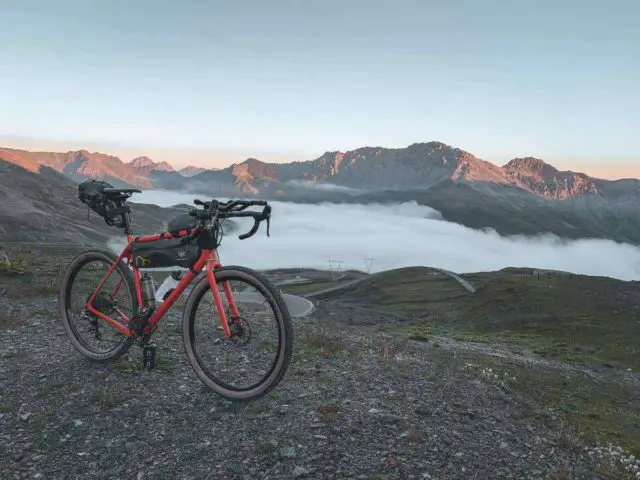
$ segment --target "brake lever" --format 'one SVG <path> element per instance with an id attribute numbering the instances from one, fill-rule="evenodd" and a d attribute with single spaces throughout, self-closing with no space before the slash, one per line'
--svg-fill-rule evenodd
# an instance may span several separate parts
<path id="1" fill-rule="evenodd" d="M 255 214 L 250 214 L 254 219 L 254 224 L 248 233 L 243 234 L 238 237 L 241 241 L 252 236 L 256 233 L 259 228 L 260 224 L 263 220 L 267 220 L 267 236 L 270 236 L 269 230 L 270 228 L 270 224 L 271 208 L 268 204 L 263 210 L 261 214 L 257 216 L 253 216 Z"/>
<path id="2" fill-rule="evenodd" d="M 264 209 L 263 210 L 263 214 L 266 220 L 267 224 L 267 228 L 266 233 L 268 238 L 270 235 L 270 231 L 269 233 L 270 227 L 271 207 L 270 205 L 265 205 Z"/>

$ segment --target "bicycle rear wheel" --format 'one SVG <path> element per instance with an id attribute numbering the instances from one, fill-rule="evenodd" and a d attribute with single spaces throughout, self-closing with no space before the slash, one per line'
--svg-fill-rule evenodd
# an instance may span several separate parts
<path id="1" fill-rule="evenodd" d="M 208 387 L 220 395 L 234 401 L 251 400 L 262 396 L 275 388 L 284 376 L 291 362 L 293 339 L 292 323 L 288 308 L 277 289 L 263 276 L 247 267 L 231 266 L 215 270 L 216 285 L 224 305 L 232 337 L 226 340 L 222 329 L 218 313 L 207 278 L 203 278 L 194 288 L 187 300 L 183 320 L 183 340 L 189 362 L 200 380 Z M 233 317 L 224 289 L 225 282 L 231 288 L 233 300 L 237 307 L 239 318 Z M 243 385 L 238 385 L 243 381 L 247 382 Z"/>
<path id="2" fill-rule="evenodd" d="M 101 250 L 92 250 L 81 254 L 72 261 L 64 275 L 60 288 L 59 304 L 62 324 L 74 348 L 86 358 L 98 362 L 113 360 L 125 353 L 132 345 L 133 339 L 124 335 L 114 327 L 87 311 L 85 305 L 113 264 L 118 258 L 110 252 Z M 93 302 L 94 308 L 111 318 L 122 321 L 123 325 L 127 323 L 123 317 L 131 319 L 135 310 L 135 292 L 132 273 L 122 260 L 111 273 Z"/>

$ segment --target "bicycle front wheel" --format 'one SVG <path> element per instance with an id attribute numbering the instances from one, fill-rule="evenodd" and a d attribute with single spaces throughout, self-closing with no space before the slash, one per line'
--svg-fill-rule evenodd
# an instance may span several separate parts
<path id="1" fill-rule="evenodd" d="M 227 399 L 238 401 L 256 399 L 274 389 L 284 376 L 291 362 L 293 339 L 292 323 L 288 308 L 277 289 L 262 275 L 246 267 L 232 266 L 215 270 L 216 286 L 222 300 L 232 337 L 225 338 L 211 288 L 206 277 L 199 282 L 188 297 L 183 320 L 183 339 L 188 359 L 199 379 L 209 388 Z M 231 292 L 230 296 L 237 309 L 237 316 L 233 316 L 233 308 L 225 292 Z"/>

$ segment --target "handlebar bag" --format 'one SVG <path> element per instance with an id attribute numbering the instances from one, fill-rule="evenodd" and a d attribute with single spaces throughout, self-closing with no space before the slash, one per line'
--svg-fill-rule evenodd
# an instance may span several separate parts
<path id="1" fill-rule="evenodd" d="M 170 232 L 177 232 L 183 230 L 188 230 L 196 227 L 197 222 L 196 218 L 188 214 L 182 214 L 172 219 L 168 224 L 167 231 Z"/>

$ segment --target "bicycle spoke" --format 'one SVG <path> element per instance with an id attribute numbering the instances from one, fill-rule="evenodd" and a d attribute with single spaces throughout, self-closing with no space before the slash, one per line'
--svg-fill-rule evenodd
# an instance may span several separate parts
<path id="1" fill-rule="evenodd" d="M 207 291 L 201 300 L 194 317 L 194 348 L 202 365 L 206 367 L 209 373 L 215 380 L 231 388 L 248 389 L 260 384 L 271 371 L 278 357 L 279 335 L 279 327 L 275 312 L 264 295 L 253 286 L 238 280 L 228 281 L 230 291 L 238 313 L 237 317 L 232 314 L 222 283 L 217 285 L 232 334 L 231 338 L 225 338 L 224 333 L 220 327 L 220 319 L 211 290 Z"/>
<path id="2" fill-rule="evenodd" d="M 88 300 L 95 291 L 108 271 L 109 265 L 105 262 L 87 263 L 79 270 L 71 289 L 70 296 L 72 306 L 69 319 L 79 336 L 78 339 L 87 349 L 100 354 L 108 352 L 125 341 L 126 337 L 112 326 L 87 311 L 86 306 Z M 131 309 L 132 301 L 126 288 L 122 288 L 124 280 L 117 270 L 114 270 L 104 283 L 93 302 L 96 309 L 102 313 L 125 324 L 133 313 Z"/>

